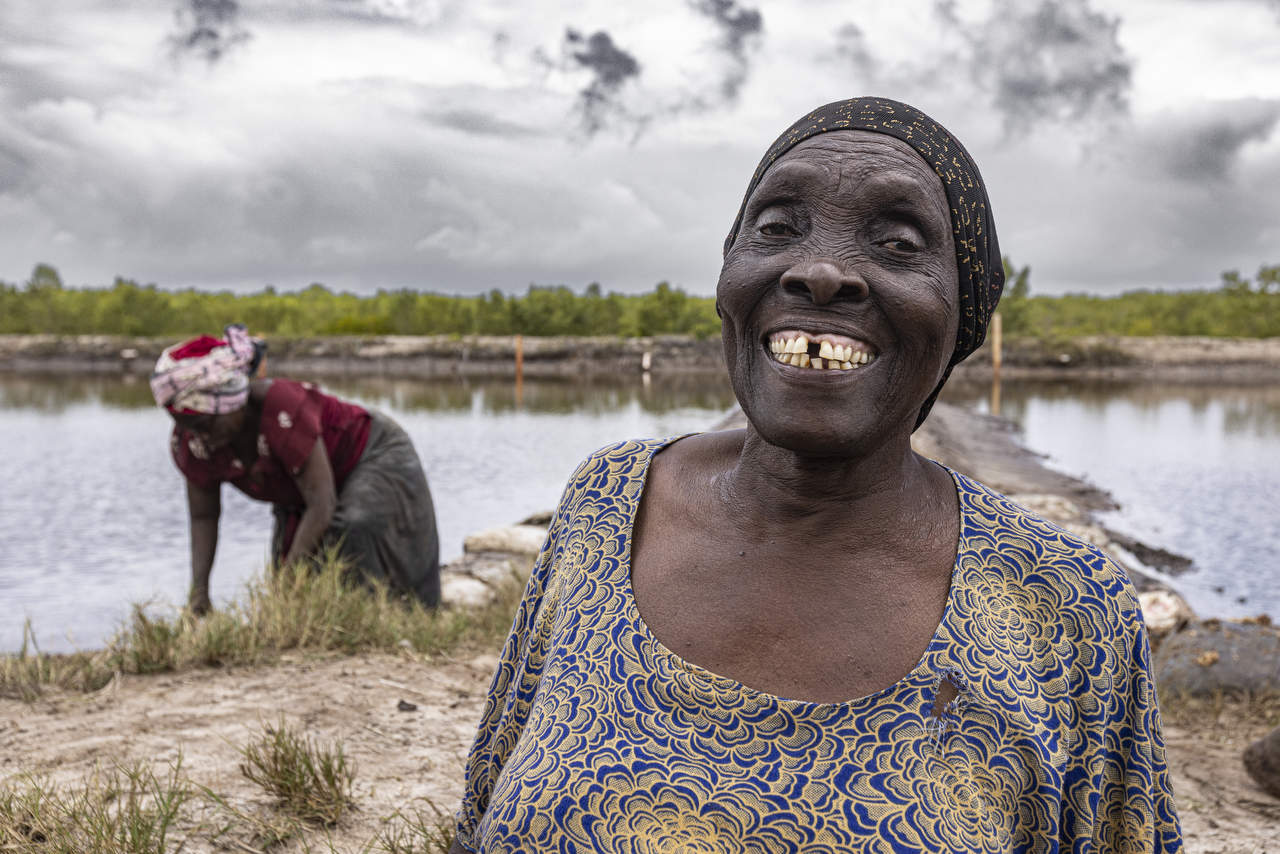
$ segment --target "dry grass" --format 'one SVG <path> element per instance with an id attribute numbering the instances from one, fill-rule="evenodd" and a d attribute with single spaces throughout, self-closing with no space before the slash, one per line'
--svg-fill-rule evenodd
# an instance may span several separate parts
<path id="1" fill-rule="evenodd" d="M 386 854 L 448 854 L 455 837 L 455 820 L 452 814 L 442 810 L 433 802 L 426 800 L 423 808 L 408 813 L 398 811 L 385 819 L 385 825 L 372 843 L 372 850 Z"/>
<path id="2" fill-rule="evenodd" d="M 261 664 L 291 650 L 328 651 L 346 653 L 407 648 L 429 655 L 451 650 L 471 641 L 492 644 L 508 630 L 520 586 L 515 579 L 487 605 L 477 609 L 427 609 L 417 601 L 391 592 L 384 584 L 349 584 L 347 566 L 335 552 L 324 556 L 318 570 L 286 568 L 249 581 L 241 598 L 229 607 L 197 620 L 184 612 L 168 617 L 154 615 L 144 606 L 134 606 L 132 617 L 103 650 L 68 654 L 41 653 L 29 624 L 19 653 L 0 656 L 0 696 L 34 700 L 49 686 L 85 692 L 101 689 L 118 674 L 147 674 L 195 667 Z"/>
<path id="3" fill-rule="evenodd" d="M 105 772 L 96 772 L 77 787 L 62 790 L 40 778 L 24 776 L 0 789 L 0 850 L 60 854 L 95 852 L 102 854 L 164 854 L 181 849 L 185 840 L 174 838 L 174 828 L 184 807 L 197 793 L 182 775 L 180 757 L 161 776 L 147 763 L 115 767 Z"/>
<path id="4" fill-rule="evenodd" d="M 1234 735 L 1242 724 L 1267 729 L 1280 726 L 1280 693 L 1253 694 L 1246 692 L 1218 692 L 1205 696 L 1193 696 L 1161 691 L 1159 700 L 1161 716 L 1164 724 L 1199 730 L 1221 732 L 1224 738 Z"/>
<path id="5" fill-rule="evenodd" d="M 160 771 L 144 762 L 94 772 L 74 785 L 59 787 L 42 778 L 25 774 L 0 784 L 0 852 L 31 854 L 175 854 L 201 842 L 222 850 L 267 852 L 289 843 L 301 852 L 332 852 L 356 850 L 363 854 L 447 854 L 454 837 L 453 817 L 426 800 L 421 809 L 395 812 L 384 818 L 375 836 L 354 848 L 336 848 L 328 833 L 354 806 L 352 791 L 354 772 L 340 743 L 323 747 L 293 732 L 281 721 L 241 749 L 243 774 L 274 797 L 276 808 L 258 811 L 239 808 L 223 795 L 186 779 L 181 756 Z"/>
<path id="6" fill-rule="evenodd" d="M 281 719 L 277 724 L 266 727 L 263 735 L 241 749 L 242 761 L 239 768 L 245 777 L 262 788 L 276 800 L 281 809 L 303 821 L 325 826 L 334 826 L 353 805 L 352 792 L 356 769 L 348 762 L 340 742 L 325 747 L 293 731 Z"/>

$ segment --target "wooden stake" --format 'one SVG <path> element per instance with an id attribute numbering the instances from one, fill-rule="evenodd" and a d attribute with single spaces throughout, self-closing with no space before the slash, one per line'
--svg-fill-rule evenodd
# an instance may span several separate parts
<path id="1" fill-rule="evenodd" d="M 523 335 L 515 335 L 515 371 L 516 375 L 515 382 L 515 399 L 517 408 L 522 406 L 523 367 Z"/>

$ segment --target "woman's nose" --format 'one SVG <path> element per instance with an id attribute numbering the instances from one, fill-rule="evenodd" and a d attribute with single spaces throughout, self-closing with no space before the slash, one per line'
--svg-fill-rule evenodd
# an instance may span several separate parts
<path id="1" fill-rule="evenodd" d="M 817 305 L 824 305 L 836 300 L 861 301 L 869 295 L 869 288 L 863 277 L 833 259 L 815 258 L 799 262 L 784 273 L 779 281 L 787 293 L 806 295 Z"/>

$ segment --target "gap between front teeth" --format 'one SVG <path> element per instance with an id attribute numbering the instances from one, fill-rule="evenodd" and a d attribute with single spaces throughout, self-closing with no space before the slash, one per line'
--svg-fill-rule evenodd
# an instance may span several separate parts
<path id="1" fill-rule="evenodd" d="M 834 345 L 825 340 L 819 343 L 819 355 L 811 357 L 808 352 L 810 341 L 804 335 L 789 339 L 776 339 L 769 342 L 770 349 L 774 357 L 778 362 L 798 367 L 822 370 L 851 370 L 873 361 L 873 357 L 868 352 L 845 345 Z"/>

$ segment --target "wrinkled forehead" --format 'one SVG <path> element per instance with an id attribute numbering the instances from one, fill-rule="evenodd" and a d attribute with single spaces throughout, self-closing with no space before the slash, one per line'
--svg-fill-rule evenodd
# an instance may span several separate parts
<path id="1" fill-rule="evenodd" d="M 778 158 L 761 177 L 746 203 L 749 208 L 755 200 L 780 192 L 797 193 L 824 192 L 828 194 L 855 193 L 868 187 L 874 188 L 878 195 L 899 196 L 905 199 L 915 198 L 946 217 L 950 209 L 942 182 L 929 164 L 908 144 L 888 135 L 867 131 L 850 129 L 825 132 L 803 140 Z"/>

